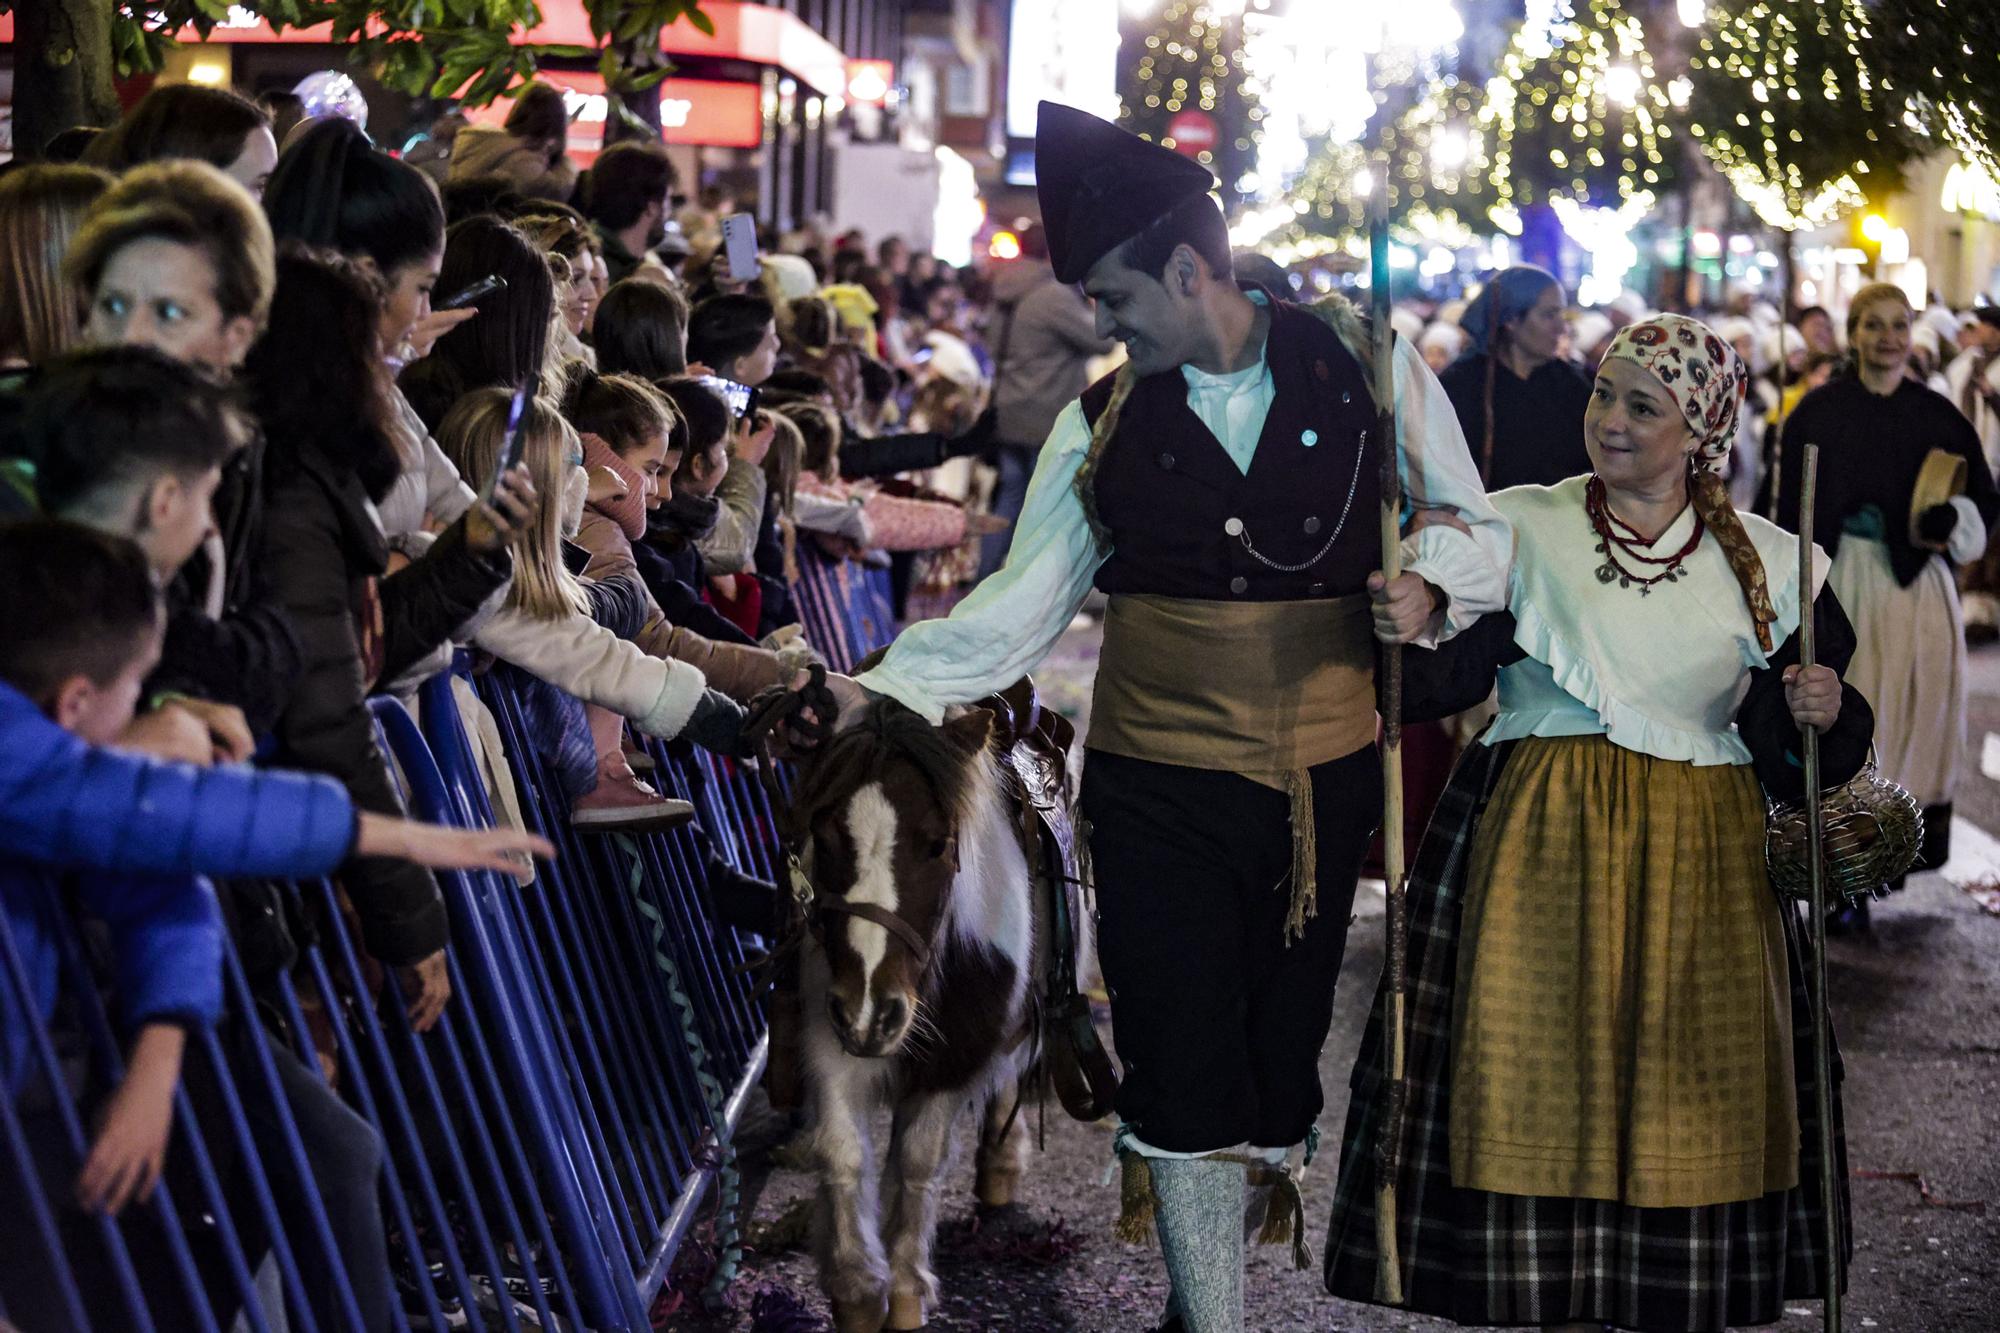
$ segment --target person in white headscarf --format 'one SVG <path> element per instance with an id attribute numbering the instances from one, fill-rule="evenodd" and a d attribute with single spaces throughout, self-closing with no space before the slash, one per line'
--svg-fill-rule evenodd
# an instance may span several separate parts
<path id="1" fill-rule="evenodd" d="M 1462 354 L 1468 339 L 1462 329 L 1455 324 L 1438 320 L 1427 326 L 1417 340 L 1418 350 L 1434 373 L 1440 373 Z"/>

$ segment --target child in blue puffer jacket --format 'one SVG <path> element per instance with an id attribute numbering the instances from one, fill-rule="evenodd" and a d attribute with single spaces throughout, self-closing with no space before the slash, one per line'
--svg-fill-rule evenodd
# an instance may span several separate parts
<path id="1" fill-rule="evenodd" d="M 213 1023 L 221 1010 L 222 920 L 205 875 L 304 878 L 328 874 L 353 852 L 399 857 L 438 867 L 513 869 L 522 854 L 551 855 L 545 842 L 519 834 L 446 829 L 357 812 L 342 785 L 324 777 L 167 763 L 105 748 L 131 721 L 142 683 L 159 656 L 164 618 L 145 554 L 133 542 L 54 520 L 27 520 L 0 531 L 0 859 L 0 948 L 19 960 L 34 1013 L 22 1015 L 0 951 L 0 1095 L 17 1096 L 40 1066 L 30 1034 L 53 1013 L 61 980 L 59 934 L 73 905 L 109 928 L 118 1016 L 132 1036 L 126 1073 L 110 1098 L 74 1191 L 82 1208 L 113 1213 L 151 1193 L 165 1149 L 187 1027 Z"/>

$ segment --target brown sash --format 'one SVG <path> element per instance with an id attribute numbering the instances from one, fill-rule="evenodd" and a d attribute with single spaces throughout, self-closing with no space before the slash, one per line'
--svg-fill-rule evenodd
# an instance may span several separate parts
<path id="1" fill-rule="evenodd" d="M 1337 599 L 1284 602 L 1218 602 L 1136 595 L 1114 596 L 1109 603 L 1088 739 L 1091 748 L 1148 761 L 1237 773 L 1275 789 L 1285 789 L 1288 775 L 1356 752 L 1376 740 L 1372 626 L 1368 597 L 1358 594 Z"/>

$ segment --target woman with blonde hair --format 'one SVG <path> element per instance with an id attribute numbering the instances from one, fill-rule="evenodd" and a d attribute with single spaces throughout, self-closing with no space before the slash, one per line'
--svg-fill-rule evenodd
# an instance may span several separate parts
<path id="1" fill-rule="evenodd" d="M 523 414 L 523 462 L 539 493 L 551 498 L 512 539 L 515 573 L 500 610 L 475 630 L 472 641 L 479 647 L 590 702 L 630 718 L 647 733 L 671 738 L 687 724 L 706 685 L 700 670 L 684 662 L 649 655 L 602 624 L 591 592 L 564 564 L 561 546 L 581 520 L 585 487 L 580 438 L 551 404 L 539 398 L 528 401 Z M 513 397 L 503 388 L 486 388 L 464 395 L 441 423 L 439 444 L 464 475 L 481 478 L 491 475 L 504 446 Z"/>
<path id="2" fill-rule="evenodd" d="M 63 259 L 90 206 L 113 184 L 114 177 L 95 168 L 72 165 L 28 165 L 0 177 L 0 368 L 12 369 L 39 364 L 76 346 L 80 332 L 83 295 L 62 273 Z"/>
<path id="3" fill-rule="evenodd" d="M 1786 420 L 1774 463 L 1777 479 L 1776 521 L 1795 531 L 1799 522 L 1801 461 L 1806 443 L 1821 448 L 1815 514 L 1817 541 L 1834 556 L 1830 584 L 1853 620 L 1860 641 L 1848 676 L 1875 706 L 1877 759 L 1883 775 L 1905 787 L 1926 808 L 1925 843 L 1918 869 L 1936 868 L 1948 858 L 1953 790 L 1965 760 L 1966 648 L 1954 569 L 1982 556 L 2000 501 L 1975 431 L 1950 400 L 1906 376 L 1914 319 L 1907 298 L 1899 287 L 1877 282 L 1857 291 L 1846 315 L 1852 367 L 1804 396 Z M 1933 486 L 1932 479 L 1960 474 L 1958 485 Z"/>

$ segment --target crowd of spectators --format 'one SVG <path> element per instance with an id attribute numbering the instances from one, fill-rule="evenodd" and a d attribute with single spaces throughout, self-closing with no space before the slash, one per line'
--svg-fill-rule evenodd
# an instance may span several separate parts
<path id="1" fill-rule="evenodd" d="M 596 835 L 689 825 L 695 809 L 650 785 L 633 733 L 737 755 L 746 705 L 768 688 L 797 688 L 823 658 L 794 609 L 803 563 L 898 562 L 905 589 L 918 553 L 950 559 L 1002 525 L 923 483 L 991 441 L 978 287 L 901 244 L 772 237 L 759 279 L 734 283 L 716 253 L 729 200 L 710 190 L 676 219 L 679 181 L 657 145 L 619 143 L 579 174 L 566 157 L 561 96 L 532 87 L 500 128 L 466 127 L 422 168 L 380 150 L 355 123 L 262 106 L 222 89 L 161 85 L 110 130 L 67 132 L 41 160 L 0 168 L 0 498 L 0 912 L 32 975 L 41 1021 L 58 1017 L 55 923 L 70 914 L 109 931 L 107 987 L 127 1028 L 123 1081 L 88 1092 L 104 1113 L 81 1172 L 42 1183 L 78 1206 L 71 1227 L 146 1197 L 162 1170 L 186 1033 L 196 1025 L 282 1024 L 276 1003 L 225 1016 L 219 958 L 226 933 L 262 996 L 325 928 L 281 881 L 332 874 L 366 956 L 392 973 L 418 1033 L 450 1005 L 449 918 L 432 869 L 483 866 L 528 879 L 549 845 L 523 831 L 508 762 L 473 690 L 457 690 L 503 828 L 473 834 L 409 822 L 367 707 L 371 694 L 404 697 L 461 661 L 511 681 L 578 830 Z M 375 1181 L 384 1149 L 372 1128 L 300 1060 L 315 1034 L 288 1033 L 271 1050 L 367 1327 L 389 1327 L 396 1298 Z M 718 927 L 769 929 L 776 892 L 707 845 L 702 889 Z M 10 1023 L 3 1073 L 50 1170 L 65 1159 L 54 1114 Z M 7 1265 L 0 1306 L 31 1325 L 47 1294 Z M 341 1324 L 330 1283 L 306 1274 L 323 1318 Z"/>

